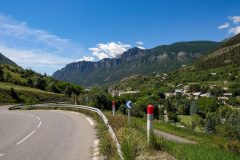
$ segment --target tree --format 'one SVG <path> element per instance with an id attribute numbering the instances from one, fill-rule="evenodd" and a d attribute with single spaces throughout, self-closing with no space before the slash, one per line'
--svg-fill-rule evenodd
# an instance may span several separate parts
<path id="1" fill-rule="evenodd" d="M 112 103 L 112 99 L 111 95 L 106 92 L 105 92 L 102 90 L 97 88 L 94 88 L 87 94 L 88 98 L 90 107 L 91 106 L 101 109 L 105 109 L 110 110 L 112 106 L 111 101 Z"/>
<path id="2" fill-rule="evenodd" d="M 167 100 L 165 104 L 165 108 L 167 112 L 175 112 L 175 109 L 171 102 L 168 100 Z"/>
<path id="3" fill-rule="evenodd" d="M 54 82 L 53 82 L 49 84 L 48 89 L 50 91 L 56 93 L 60 93 L 60 89 L 58 88 L 57 87 Z"/>
<path id="4" fill-rule="evenodd" d="M 5 81 L 7 82 L 11 82 L 12 78 L 11 74 L 8 72 L 6 73 L 5 74 Z"/>
<path id="5" fill-rule="evenodd" d="M 224 92 L 224 90 L 223 89 L 219 87 L 216 87 L 212 89 L 211 88 L 210 92 L 213 96 L 217 97 L 222 95 Z"/>
<path id="6" fill-rule="evenodd" d="M 32 87 L 33 85 L 33 80 L 32 79 L 28 77 L 27 80 L 27 86 Z"/>
<path id="7" fill-rule="evenodd" d="M 194 115 L 198 113 L 198 107 L 196 101 L 192 101 L 190 108 L 190 115 Z"/>
<path id="8" fill-rule="evenodd" d="M 0 81 L 4 81 L 4 73 L 2 67 L 0 67 Z"/>
<path id="9" fill-rule="evenodd" d="M 198 84 L 191 84 L 189 87 L 190 92 L 199 92 L 201 90 L 201 86 Z"/>
<path id="10" fill-rule="evenodd" d="M 14 89 L 15 88 L 11 88 L 10 90 L 10 94 L 12 97 L 13 98 L 17 100 L 18 102 L 19 100 L 19 98 L 17 94 Z"/>
<path id="11" fill-rule="evenodd" d="M 39 88 L 37 89 L 45 90 L 46 84 L 46 82 L 42 77 L 38 77 L 35 82 L 34 85 L 34 87 Z"/>
<path id="12" fill-rule="evenodd" d="M 168 118 L 170 121 L 177 122 L 179 121 L 176 113 L 176 109 L 175 108 L 169 100 L 167 100 L 165 104 L 165 106 L 167 113 Z"/>
<path id="13" fill-rule="evenodd" d="M 215 130 L 216 125 L 214 117 L 215 117 L 212 113 L 208 113 L 205 121 L 205 132 L 210 133 L 214 132 Z"/>
<path id="14" fill-rule="evenodd" d="M 197 106 L 198 104 L 199 110 L 200 110 L 206 114 L 209 112 L 215 112 L 218 108 L 219 106 L 215 98 L 201 97 L 198 101 Z"/>
<path id="15" fill-rule="evenodd" d="M 179 113 L 185 115 L 189 115 L 190 113 L 191 102 L 188 100 L 186 101 L 185 101 L 184 105 L 179 105 L 178 110 Z"/>
<path id="16" fill-rule="evenodd" d="M 73 88 L 69 85 L 68 85 L 65 90 L 65 94 L 69 97 L 71 97 L 73 90 Z"/>

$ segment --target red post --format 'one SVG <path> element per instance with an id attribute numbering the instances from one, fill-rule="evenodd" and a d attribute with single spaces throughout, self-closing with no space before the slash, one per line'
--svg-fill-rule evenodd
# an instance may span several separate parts
<path id="1" fill-rule="evenodd" d="M 150 139 L 150 135 L 153 129 L 152 126 L 153 116 L 154 110 L 154 106 L 152 105 L 148 105 L 147 108 L 147 133 L 148 143 Z"/>
<path id="2" fill-rule="evenodd" d="M 115 114 L 116 106 L 115 101 L 112 101 L 112 107 L 113 117 Z"/>

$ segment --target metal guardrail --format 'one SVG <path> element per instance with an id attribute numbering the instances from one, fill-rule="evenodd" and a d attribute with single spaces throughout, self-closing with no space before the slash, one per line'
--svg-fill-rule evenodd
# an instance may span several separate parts
<path id="1" fill-rule="evenodd" d="M 97 113 L 103 120 L 108 129 L 109 132 L 113 140 L 114 141 L 117 148 L 118 153 L 121 160 L 124 160 L 121 149 L 121 145 L 120 145 L 115 133 L 114 132 L 111 126 L 108 122 L 108 120 L 106 116 L 98 109 L 93 107 L 79 105 L 65 104 L 58 104 L 50 103 L 48 104 L 42 104 L 32 105 L 29 107 L 57 107 L 74 108 L 87 110 Z"/>

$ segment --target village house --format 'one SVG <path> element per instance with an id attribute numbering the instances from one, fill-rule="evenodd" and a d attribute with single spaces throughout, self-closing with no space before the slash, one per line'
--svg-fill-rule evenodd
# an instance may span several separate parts
<path id="1" fill-rule="evenodd" d="M 189 90 L 190 86 L 188 85 L 186 85 L 182 88 L 184 88 L 184 90 Z"/>
<path id="2" fill-rule="evenodd" d="M 218 101 L 224 103 L 222 104 L 226 104 L 226 103 L 229 99 L 230 98 L 226 97 L 222 96 L 224 97 L 218 97 Z"/>
<path id="3" fill-rule="evenodd" d="M 192 94 L 193 96 L 196 100 L 200 97 L 201 93 L 202 92 L 193 92 Z"/>
<path id="4" fill-rule="evenodd" d="M 216 76 L 218 74 L 216 73 L 211 73 L 211 75 Z"/>
<path id="5" fill-rule="evenodd" d="M 224 93 L 223 96 L 226 97 L 232 97 L 232 93 Z"/>
<path id="6" fill-rule="evenodd" d="M 174 95 L 182 95 L 183 94 L 183 90 L 181 89 L 175 89 Z"/>
<path id="7" fill-rule="evenodd" d="M 172 93 L 164 93 L 166 99 L 171 97 L 175 95 Z"/>
<path id="8" fill-rule="evenodd" d="M 203 93 L 205 94 L 201 94 L 200 97 L 212 97 L 212 94 L 210 93 Z"/>

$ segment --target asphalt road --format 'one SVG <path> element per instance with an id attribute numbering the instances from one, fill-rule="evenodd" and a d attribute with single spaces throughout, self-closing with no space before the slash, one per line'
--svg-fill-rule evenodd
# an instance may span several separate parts
<path id="1" fill-rule="evenodd" d="M 91 119 L 82 114 L 68 111 L 49 111 L 51 110 L 44 111 L 40 110 L 28 111 L 8 111 L 6 106 L 0 106 L 0 160 L 80 160 L 97 159 L 97 145 L 98 141 L 96 137 L 96 133 L 94 123 Z"/>

